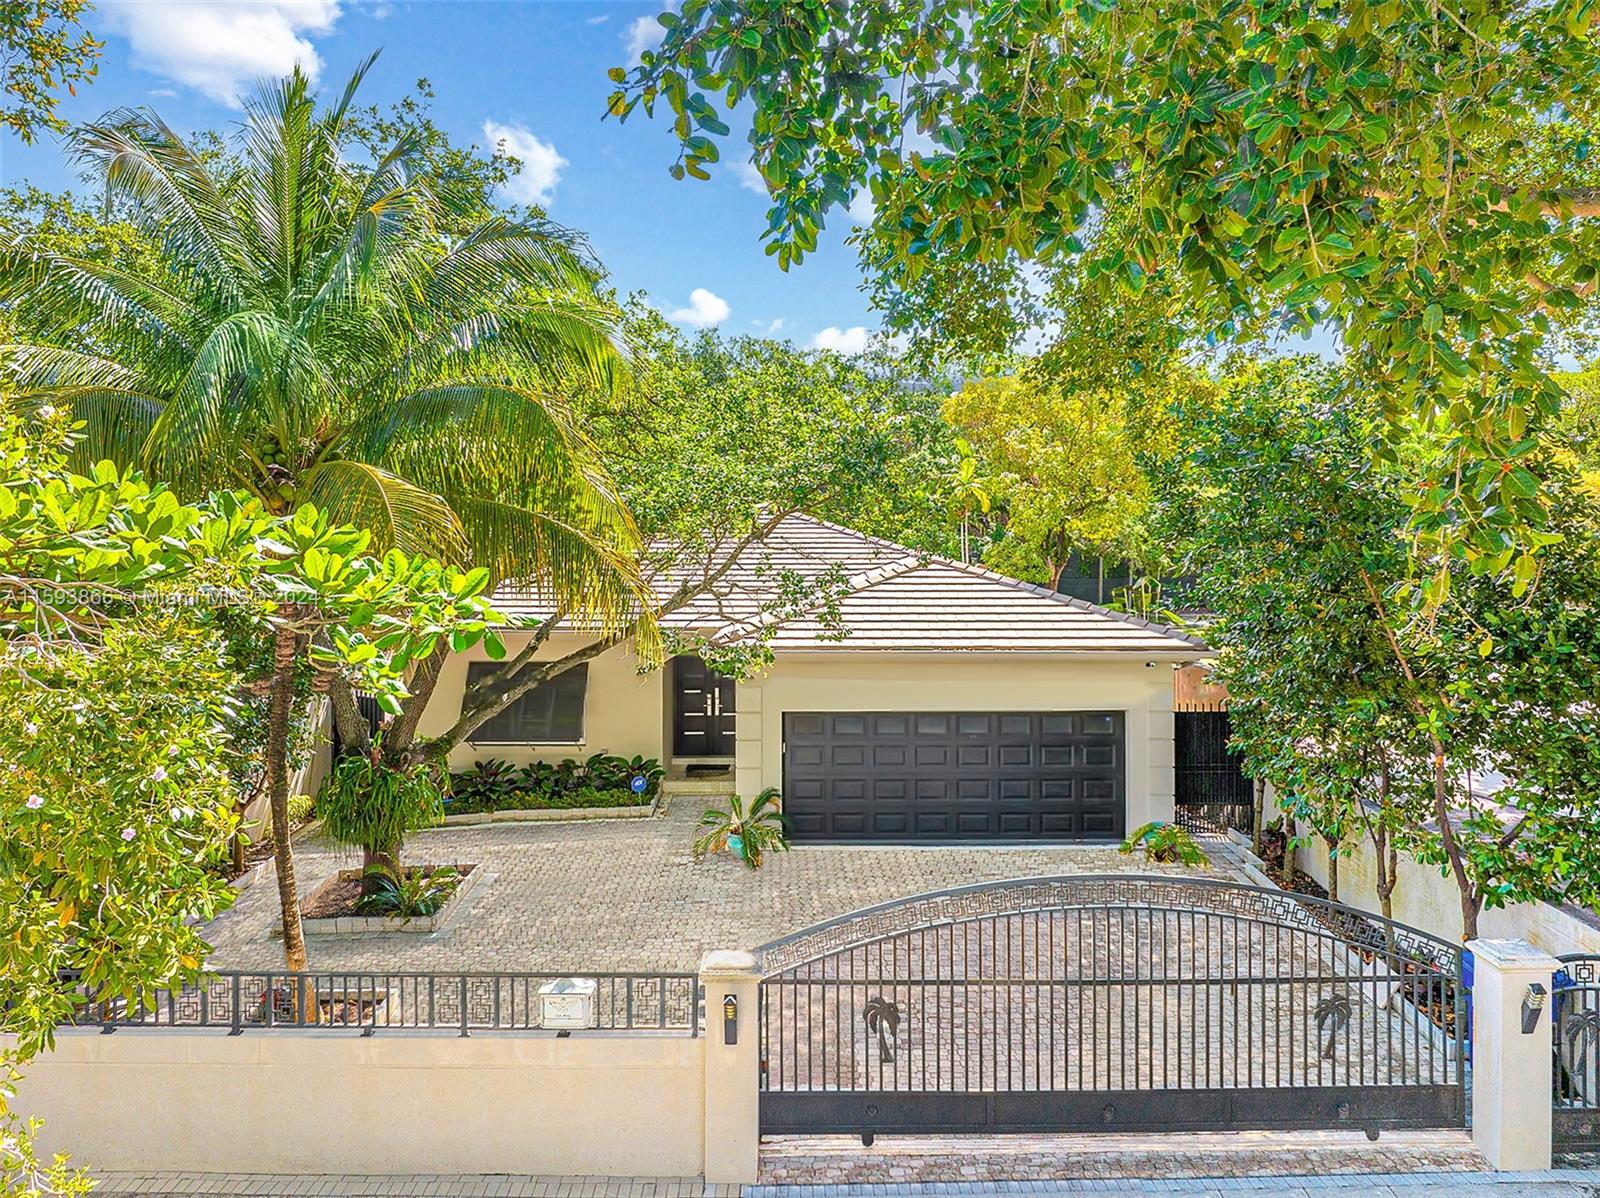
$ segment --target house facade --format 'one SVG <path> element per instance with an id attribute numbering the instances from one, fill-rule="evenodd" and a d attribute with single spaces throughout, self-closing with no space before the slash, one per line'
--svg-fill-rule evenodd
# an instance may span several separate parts
<path id="1" fill-rule="evenodd" d="M 833 580 L 831 614 L 805 613 L 769 628 L 773 665 L 745 680 L 718 675 L 690 655 L 643 673 L 630 645 L 619 646 L 537 688 L 454 750 L 452 771 L 492 757 L 518 764 L 608 753 L 658 758 L 673 776 L 722 774 L 741 795 L 779 788 L 796 842 L 940 843 L 1111 840 L 1152 819 L 1172 819 L 1174 789 L 1173 670 L 1209 652 L 1189 635 L 972 566 L 938 558 L 797 514 L 744 554 L 711 595 L 668 618 L 671 626 L 730 641 L 764 625 L 777 577 Z M 458 718 L 465 689 L 478 671 L 495 668 L 478 649 L 448 659 L 420 729 L 424 736 L 441 733 Z M 560 658 L 586 642 L 585 634 L 557 630 L 539 653 L 541 659 Z M 518 615 L 539 615 L 537 600 L 507 589 L 495 601 Z"/>

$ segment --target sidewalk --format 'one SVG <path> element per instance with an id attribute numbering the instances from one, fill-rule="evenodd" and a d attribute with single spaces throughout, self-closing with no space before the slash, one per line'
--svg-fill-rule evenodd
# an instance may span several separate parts
<path id="1" fill-rule="evenodd" d="M 1177 1198 L 1218 1198 L 1245 1193 L 1263 1198 L 1408 1198 L 1463 1190 L 1462 1198 L 1600 1198 L 1600 1167 L 1528 1173 L 1448 1172 L 1200 1179 L 926 1183 L 856 1185 L 743 1187 L 742 1198 L 1008 1198 L 1039 1195 L 1090 1196 L 1157 1194 Z M 96 1198 L 408 1198 L 740 1198 L 739 1186 L 705 1186 L 698 1178 L 636 1179 L 491 1175 L 429 1176 L 296 1176 L 245 1174 L 110 1174 L 103 1177 Z"/>

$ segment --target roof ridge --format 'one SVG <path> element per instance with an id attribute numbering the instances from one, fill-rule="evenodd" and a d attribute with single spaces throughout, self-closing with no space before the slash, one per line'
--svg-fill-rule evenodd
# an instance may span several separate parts
<path id="1" fill-rule="evenodd" d="M 1071 606 L 1178 639 L 1200 648 L 1210 648 L 1203 640 L 1178 628 L 1112 609 L 992 570 L 977 564 L 958 561 L 929 551 L 923 551 L 849 528 L 804 512 L 796 512 L 785 518 L 807 521 L 885 548 L 897 550 L 908 555 L 920 555 L 923 565 L 939 564 Z"/>

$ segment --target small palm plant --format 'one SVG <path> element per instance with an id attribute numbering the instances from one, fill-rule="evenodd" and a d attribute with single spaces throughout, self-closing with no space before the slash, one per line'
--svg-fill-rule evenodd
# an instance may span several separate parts
<path id="1" fill-rule="evenodd" d="M 786 851 L 788 847 L 784 817 L 780 809 L 781 795 L 776 788 L 768 787 L 746 806 L 738 795 L 730 796 L 728 809 L 708 808 L 701 817 L 700 827 L 707 830 L 693 844 L 696 859 L 727 850 L 753 870 L 759 868 L 766 853 Z"/>
<path id="2" fill-rule="evenodd" d="M 1128 854 L 1142 847 L 1146 861 L 1193 866 L 1209 866 L 1209 858 L 1188 832 L 1178 825 L 1161 821 L 1152 821 L 1135 830 L 1118 848 L 1121 853 Z"/>

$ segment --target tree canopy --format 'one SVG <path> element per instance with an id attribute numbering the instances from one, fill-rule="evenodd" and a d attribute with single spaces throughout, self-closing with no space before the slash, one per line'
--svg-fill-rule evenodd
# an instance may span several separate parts
<path id="1" fill-rule="evenodd" d="M 975 301 L 1021 302 L 1032 263 L 1064 270 L 1098 291 L 1170 288 L 1170 310 L 1192 339 L 1251 338 L 1267 330 L 1329 325 L 1384 404 L 1381 438 L 1392 446 L 1418 425 L 1436 432 L 1407 499 L 1415 533 L 1493 575 L 1515 565 L 1519 586 L 1533 569 L 1530 556 L 1549 541 L 1546 493 L 1529 467 L 1533 431 L 1560 403 L 1544 354 L 1562 326 L 1592 320 L 1600 242 L 1600 160 L 1591 152 L 1600 94 L 1595 7 L 1584 0 L 1451 0 L 1311 0 L 1283 5 L 1213 1 L 1182 11 L 1152 0 L 1060 5 L 978 0 L 867 4 L 690 1 L 660 16 L 665 41 L 632 69 L 615 68 L 614 115 L 668 108 L 682 148 L 674 173 L 705 177 L 729 129 L 714 100 L 748 111 L 750 155 L 772 192 L 766 247 L 784 268 L 810 253 L 828 213 L 867 190 L 875 209 L 863 260 L 911 314 L 968 324 Z"/>

